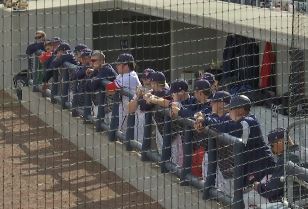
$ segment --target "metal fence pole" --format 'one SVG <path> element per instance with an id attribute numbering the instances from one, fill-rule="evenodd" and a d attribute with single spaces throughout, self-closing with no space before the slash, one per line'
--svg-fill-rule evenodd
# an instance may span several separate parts
<path id="1" fill-rule="evenodd" d="M 32 71 L 33 86 L 32 91 L 35 92 L 39 92 L 38 83 L 38 70 L 40 66 L 39 60 L 38 59 L 36 55 L 33 56 L 35 56 L 34 59 L 34 65 L 33 67 L 35 68 L 31 69 Z"/>
<path id="2" fill-rule="evenodd" d="M 144 133 L 144 139 L 143 137 L 142 147 L 141 160 L 144 161 L 148 160 L 147 153 L 151 146 L 151 142 L 152 128 L 151 130 L 152 124 L 152 112 L 146 112 L 145 115 Z"/>
<path id="3" fill-rule="evenodd" d="M 187 185 L 190 183 L 186 180 L 185 180 L 187 175 L 190 174 L 191 174 L 192 164 L 192 159 L 193 149 L 192 142 L 193 134 L 192 127 L 186 124 L 185 125 L 185 130 L 183 146 L 183 155 L 184 157 L 183 162 L 183 166 L 180 179 L 181 181 L 180 185 L 185 186 L 183 185 Z"/>
<path id="4" fill-rule="evenodd" d="M 96 96 L 97 96 L 97 104 L 98 106 L 97 119 L 95 123 L 96 131 L 99 132 L 103 130 L 102 125 L 103 120 L 105 116 L 105 109 L 106 103 L 104 102 L 106 102 L 104 98 L 105 98 L 105 93 L 100 91 Z"/>
<path id="5" fill-rule="evenodd" d="M 127 117 L 128 117 L 127 122 L 127 128 L 125 140 L 126 148 L 127 151 L 131 151 L 132 150 L 131 143 L 130 145 L 131 140 L 134 140 L 135 121 L 135 114 L 133 113 L 129 113 Z"/>
<path id="6" fill-rule="evenodd" d="M 70 81 L 69 70 L 66 68 L 62 68 L 60 69 L 62 81 L 61 90 L 61 105 L 63 109 L 66 109 L 67 107 L 66 103 L 68 102 L 69 84 L 70 86 L 69 79 Z"/>
<path id="7" fill-rule="evenodd" d="M 203 199 L 206 200 L 210 199 L 210 192 L 209 192 L 211 188 L 215 187 L 216 174 L 217 170 L 217 149 L 216 138 L 214 137 L 209 137 L 208 140 L 208 167 L 206 179 L 204 186 L 204 188 Z"/>
<path id="8" fill-rule="evenodd" d="M 232 209 L 244 209 L 245 207 L 245 205 L 243 199 L 244 178 L 244 154 L 243 156 L 244 148 L 244 144 L 240 142 L 235 141 L 233 148 L 233 152 L 235 156 L 234 159 L 235 166 L 234 171 L 233 177 L 234 181 L 234 195 L 232 203 Z"/>
<path id="9" fill-rule="evenodd" d="M 120 93 L 117 91 L 113 96 L 112 114 L 110 125 L 109 137 L 109 141 L 116 141 L 116 134 L 118 130 L 119 124 L 119 107 L 120 97 Z"/>
<path id="10" fill-rule="evenodd" d="M 171 149 L 172 131 L 172 120 L 170 116 L 169 115 L 165 115 L 164 118 L 164 124 L 163 139 L 162 152 L 160 168 L 162 173 L 167 173 L 168 171 L 167 167 L 166 166 L 166 162 L 170 161 L 171 155 Z"/>

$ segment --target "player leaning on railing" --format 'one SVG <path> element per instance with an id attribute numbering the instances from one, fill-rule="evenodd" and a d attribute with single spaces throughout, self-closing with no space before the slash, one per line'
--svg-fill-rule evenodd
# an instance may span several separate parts
<path id="1" fill-rule="evenodd" d="M 230 100 L 231 96 L 228 92 L 224 91 L 218 91 L 213 95 L 210 103 L 212 112 L 211 113 L 206 115 L 201 112 L 196 113 L 194 117 L 195 117 L 195 122 L 194 127 L 196 131 L 200 133 L 204 131 L 204 127 L 207 126 L 215 127 L 215 125 L 218 125 L 224 122 L 229 120 L 229 117 L 227 115 L 228 110 L 227 108 L 230 103 Z M 222 163 L 226 162 L 222 158 L 223 155 L 220 155 L 219 152 L 227 153 L 226 151 L 226 147 L 224 146 L 220 146 L 217 150 L 218 154 L 218 167 L 217 171 L 221 174 L 219 170 L 220 167 L 224 167 L 225 166 L 220 163 Z M 202 174 L 202 175 L 205 181 L 206 180 L 205 178 L 207 174 L 207 165 L 208 161 L 207 157 L 207 153 L 206 151 L 203 158 L 203 162 L 202 167 L 203 165 Z M 221 179 L 220 176 L 217 176 L 218 179 Z"/>
<path id="2" fill-rule="evenodd" d="M 61 99 L 61 104 L 64 109 L 68 107 L 68 102 L 69 88 L 69 79 L 70 81 L 69 71 L 64 65 L 65 62 L 70 63 L 74 65 L 78 65 L 78 63 L 68 43 L 64 42 L 62 42 L 57 48 L 54 53 L 56 57 L 51 62 L 50 66 L 52 69 L 52 71 L 48 71 L 53 73 L 54 77 L 58 77 L 60 73 L 62 80 L 62 84 L 63 83 L 61 90 L 61 96 L 60 101 Z"/>
<path id="3" fill-rule="evenodd" d="M 245 146 L 244 154 L 243 152 L 244 164 L 245 186 L 251 185 L 254 181 L 260 181 L 270 173 L 274 165 L 274 160 L 270 151 L 263 138 L 259 124 L 254 115 L 250 114 L 251 101 L 245 95 L 237 95 L 233 97 L 232 96 L 229 107 L 230 111 L 229 115 L 223 116 L 221 113 L 222 120 L 217 120 L 216 125 L 215 121 L 211 120 L 204 117 L 204 121 L 207 121 L 215 125 L 214 127 L 220 132 L 229 134 L 236 137 L 241 138 Z M 217 158 L 221 161 L 218 165 L 218 172 L 217 179 L 218 187 L 231 196 L 234 194 L 233 187 L 233 176 L 232 178 L 233 163 L 223 164 L 224 159 Z M 252 191 L 244 193 L 245 208 L 254 207 L 260 203 L 262 198 Z M 200 131 L 200 119 L 197 118 L 196 128 Z M 217 150 L 222 151 L 218 144 Z"/>
<path id="4" fill-rule="evenodd" d="M 299 146 L 294 144 L 293 140 L 289 136 L 286 143 L 288 148 L 285 148 L 285 129 L 281 128 L 277 128 L 268 134 L 268 142 L 271 147 L 272 152 L 276 157 L 276 162 L 269 177 L 266 182 L 255 181 L 253 185 L 255 190 L 264 198 L 266 203 L 270 202 L 274 205 L 280 204 L 280 206 L 284 206 L 281 204 L 284 193 L 284 182 L 281 180 L 285 173 L 284 166 L 287 161 L 291 161 L 299 165 L 304 165 L 307 153 L 308 150 Z M 283 154 L 286 150 L 286 156 Z"/>
<path id="5" fill-rule="evenodd" d="M 141 85 L 137 74 L 135 70 L 136 66 L 136 64 L 134 58 L 131 54 L 125 53 L 119 55 L 116 61 L 116 68 L 119 75 L 118 75 L 114 81 L 106 85 L 106 89 L 109 93 L 113 92 L 122 88 L 126 88 L 127 89 L 133 94 L 137 93 L 136 92 L 137 87 Z M 128 105 L 130 99 L 126 96 L 122 96 L 122 100 L 119 105 L 119 129 L 125 132 L 127 127 L 127 123 Z"/>
<path id="6" fill-rule="evenodd" d="M 100 94 L 99 98 L 101 101 L 105 101 L 105 87 L 102 83 L 102 80 L 105 80 L 114 81 L 117 75 L 117 74 L 111 65 L 105 62 L 105 56 L 103 52 L 98 50 L 94 50 L 92 53 L 91 58 L 91 67 L 86 70 L 85 93 L 88 96 L 85 99 L 84 116 L 85 122 L 91 122 L 91 110 L 92 102 L 97 105 L 98 105 L 94 93 L 99 92 Z"/>
<path id="7" fill-rule="evenodd" d="M 150 79 L 151 91 L 147 93 L 145 93 L 139 103 L 141 109 L 147 111 L 153 111 L 155 107 L 155 105 L 158 105 L 162 107 L 168 107 L 170 102 L 168 99 L 169 99 L 169 90 L 166 86 L 166 79 L 165 75 L 161 72 L 157 71 L 159 72 L 154 72 L 150 74 Z M 164 121 L 164 117 L 158 117 L 159 112 L 154 112 L 154 120 L 153 120 L 156 130 L 156 138 L 155 136 L 157 146 L 159 153 L 161 153 L 163 138 L 162 131 L 161 133 L 162 128 L 158 128 L 158 126 L 163 126 Z"/>
<path id="8" fill-rule="evenodd" d="M 174 117 L 179 116 L 183 118 L 190 118 L 194 116 L 194 114 L 200 111 L 203 114 L 209 114 L 211 111 L 210 103 L 209 102 L 209 97 L 211 96 L 210 83 L 206 80 L 202 79 L 196 81 L 194 85 L 194 97 L 191 97 L 191 102 L 186 105 L 181 105 L 179 106 L 177 102 L 171 102 L 171 115 Z M 204 145 L 203 147 L 204 140 L 201 139 L 194 141 L 192 160 L 192 174 L 198 177 L 202 177 L 202 165 L 204 153 Z"/>

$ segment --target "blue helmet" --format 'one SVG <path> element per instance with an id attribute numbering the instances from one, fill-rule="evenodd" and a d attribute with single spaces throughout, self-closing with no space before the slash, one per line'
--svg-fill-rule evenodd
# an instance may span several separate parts
<path id="1" fill-rule="evenodd" d="M 251 105 L 251 101 L 247 96 L 243 95 L 236 95 L 231 98 L 229 107 L 230 109 L 234 109 L 244 107 L 249 107 L 250 109 Z"/>

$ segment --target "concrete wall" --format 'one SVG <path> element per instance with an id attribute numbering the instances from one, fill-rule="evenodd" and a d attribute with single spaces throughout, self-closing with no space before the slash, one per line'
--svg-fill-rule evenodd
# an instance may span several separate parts
<path id="1" fill-rule="evenodd" d="M 128 40 L 128 46 L 131 46 L 131 26 L 134 22 L 130 22 L 128 18 L 129 18 L 130 14 L 129 12 L 122 11 L 118 11 L 112 10 L 114 11 L 105 11 L 94 14 L 94 24 L 95 31 L 93 31 L 93 48 L 103 50 L 106 56 L 107 62 L 114 62 L 119 54 L 122 50 L 120 44 L 121 40 Z M 127 51 L 131 51 L 128 47 Z"/>
<path id="2" fill-rule="evenodd" d="M 217 52 L 216 53 L 217 37 L 217 31 L 188 24 L 174 21 L 171 21 L 171 68 L 172 72 L 171 77 L 174 78 L 180 77 L 180 74 L 184 71 L 191 71 L 204 70 L 212 60 L 212 59 L 216 60 Z"/>
<path id="3" fill-rule="evenodd" d="M 73 46 L 77 43 L 85 43 L 92 47 L 92 9 L 85 5 L 71 6 L 53 8 L 47 8 L 39 10 L 31 10 L 24 12 L 12 12 L 8 9 L 0 8 L 1 15 L 0 40 L 3 40 L 3 44 L 0 47 L 1 72 L 2 78 L 0 82 L 0 89 L 12 89 L 12 76 L 23 69 L 27 69 L 27 59 L 24 57 L 26 48 L 28 44 L 34 41 L 34 35 L 36 30 L 44 30 L 47 34 L 48 37 L 58 36 L 67 41 Z"/>
<path id="4" fill-rule="evenodd" d="M 288 52 L 288 47 L 279 45 L 277 45 L 276 48 L 276 72 L 277 76 L 276 79 L 277 89 L 277 93 L 278 95 L 282 95 L 284 93 L 288 92 L 289 85 L 288 87 L 289 80 L 290 68 L 290 64 Z"/>

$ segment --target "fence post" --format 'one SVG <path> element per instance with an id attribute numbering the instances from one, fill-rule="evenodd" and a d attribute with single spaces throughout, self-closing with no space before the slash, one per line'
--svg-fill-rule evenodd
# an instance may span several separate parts
<path id="1" fill-rule="evenodd" d="M 171 149 L 172 131 L 172 120 L 170 116 L 169 115 L 165 115 L 164 118 L 164 125 L 163 138 L 162 153 L 160 166 L 162 174 L 163 173 L 167 173 L 168 171 L 168 170 L 165 164 L 166 164 L 166 162 L 170 161 L 171 155 Z"/>
<path id="2" fill-rule="evenodd" d="M 234 144 L 233 148 L 233 152 L 235 156 L 234 161 L 234 167 L 235 165 L 233 177 L 234 181 L 234 195 L 232 203 L 232 209 L 244 209 L 245 207 L 245 205 L 243 199 L 244 178 L 244 160 L 243 158 L 244 144 L 236 141 Z"/>
<path id="3" fill-rule="evenodd" d="M 126 134 L 124 142 L 126 145 L 126 149 L 127 151 L 131 151 L 132 149 L 130 142 L 132 140 L 134 140 L 134 136 L 135 122 L 135 113 L 131 113 L 126 117 L 128 117 L 127 122 L 127 127 Z"/>
<path id="4" fill-rule="evenodd" d="M 204 186 L 203 199 L 206 200 L 210 199 L 210 194 L 209 190 L 214 187 L 215 187 L 215 183 L 217 168 L 217 151 L 216 138 L 215 138 L 211 136 L 208 139 L 208 167 L 206 179 Z"/>
<path id="5" fill-rule="evenodd" d="M 118 90 L 113 96 L 113 100 L 112 113 L 110 125 L 109 137 L 109 141 L 116 141 L 116 134 L 118 130 L 119 124 L 119 106 L 120 98 Z"/>
<path id="6" fill-rule="evenodd" d="M 106 94 L 103 92 L 99 91 L 99 93 L 97 95 L 97 103 L 98 107 L 97 118 L 96 123 L 95 121 L 96 132 L 99 132 L 103 130 L 101 123 L 103 122 L 102 120 L 104 119 L 105 115 L 105 108 L 106 104 L 104 103 L 107 102 L 103 99 L 106 97 L 102 94 Z"/>
<path id="7" fill-rule="evenodd" d="M 143 139 L 142 146 L 141 160 L 144 161 L 148 160 L 147 153 L 151 146 L 151 142 L 152 128 L 151 130 L 152 124 L 152 112 L 146 112 L 145 115 L 144 135 Z"/>
<path id="8" fill-rule="evenodd" d="M 59 69 L 61 73 L 62 82 L 61 89 L 61 105 L 64 110 L 65 108 L 66 110 L 67 106 L 66 104 L 68 100 L 69 84 L 70 86 L 69 79 L 69 72 L 68 68 L 63 67 Z"/>
<path id="9" fill-rule="evenodd" d="M 181 179 L 180 185 L 183 186 L 189 185 L 189 183 L 186 179 L 187 174 L 191 174 L 192 158 L 192 153 L 193 155 L 192 149 L 193 151 L 192 142 L 193 134 L 192 127 L 186 124 L 185 123 L 185 128 L 183 148 L 183 155 L 184 157 L 183 162 L 183 166 L 181 174 Z"/>
<path id="10" fill-rule="evenodd" d="M 33 55 L 35 56 L 34 59 L 34 65 L 32 70 L 31 68 L 32 74 L 33 84 L 32 91 L 35 92 L 39 92 L 38 83 L 38 70 L 40 66 L 39 60 L 38 59 L 36 55 L 36 53 Z M 33 58 L 28 58 L 30 59 L 29 64 L 32 68 L 32 61 L 31 59 Z"/>

